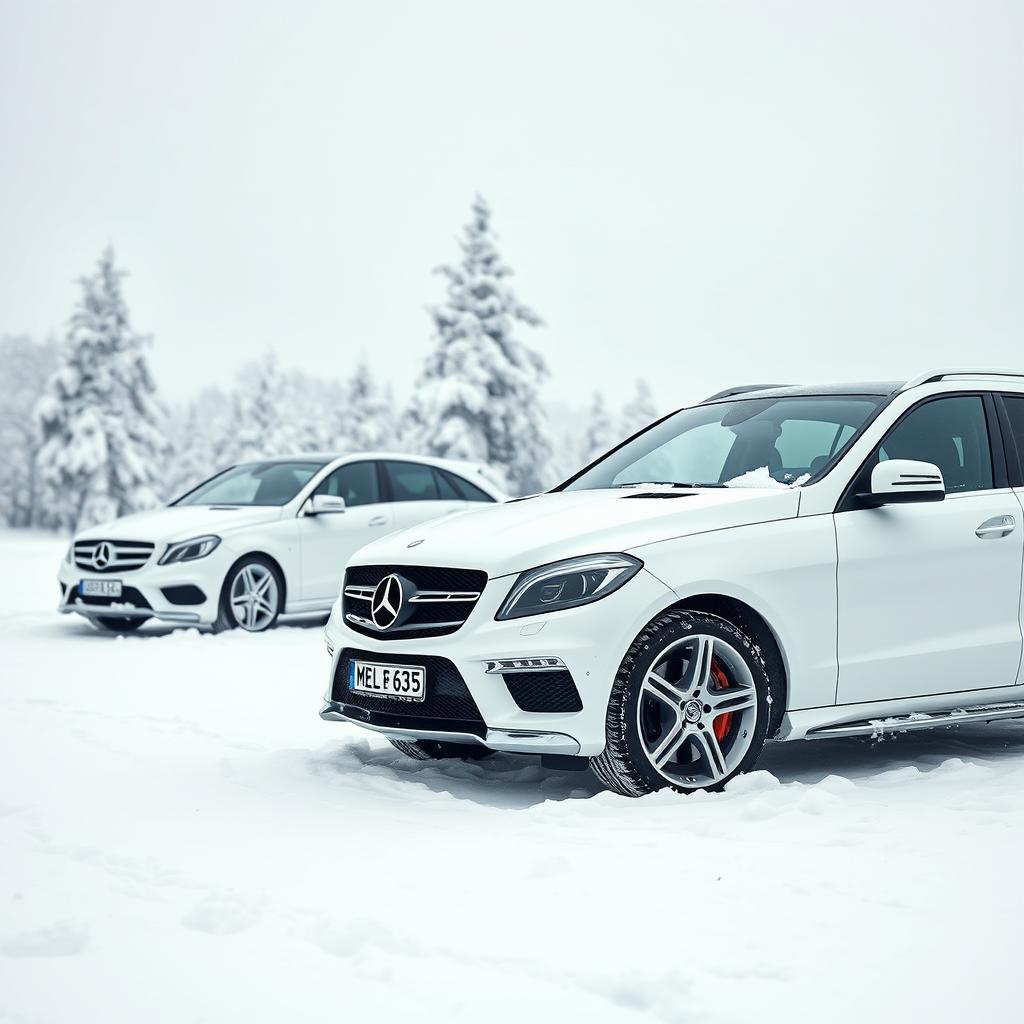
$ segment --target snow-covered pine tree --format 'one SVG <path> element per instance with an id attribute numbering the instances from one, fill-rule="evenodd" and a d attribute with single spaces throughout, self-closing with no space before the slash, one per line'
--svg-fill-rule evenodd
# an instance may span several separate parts
<path id="1" fill-rule="evenodd" d="M 237 462 L 284 454 L 296 453 L 310 447 L 296 418 L 293 384 L 281 370 L 273 353 L 268 351 L 263 357 L 244 366 L 239 372 L 236 390 L 229 397 L 219 436 L 216 440 L 216 457 L 221 465 L 226 466 Z"/>
<path id="2" fill-rule="evenodd" d="M 615 423 L 608 411 L 604 397 L 598 390 L 594 394 L 581 444 L 581 465 L 586 465 L 618 444 L 623 438 L 621 430 L 617 428 Z"/>
<path id="3" fill-rule="evenodd" d="M 47 518 L 45 503 L 41 502 L 36 460 L 42 441 L 39 425 L 33 412 L 57 364 L 57 345 L 52 339 L 41 344 L 26 336 L 8 336 L 0 339 L 0 448 L 3 453 L 3 471 L 0 475 L 0 523 L 13 527 L 23 527 L 51 525 Z"/>
<path id="4" fill-rule="evenodd" d="M 485 462 L 504 477 L 512 493 L 527 493 L 544 487 L 551 450 L 546 419 L 537 394 L 547 372 L 543 357 L 512 336 L 515 323 L 538 327 L 542 321 L 530 308 L 520 303 L 506 281 L 513 271 L 501 261 L 490 222 L 491 214 L 485 201 L 478 196 L 460 242 L 463 255 L 459 265 L 438 268 L 448 279 L 446 303 L 432 309 L 437 345 L 428 357 L 412 399 L 406 423 L 406 443 L 409 448 L 434 455 Z"/>
<path id="5" fill-rule="evenodd" d="M 400 421 L 391 392 L 380 389 L 365 359 L 361 359 L 345 389 L 345 397 L 340 410 L 338 434 L 333 443 L 339 451 L 352 452 L 393 449 L 396 445 Z"/>
<path id="6" fill-rule="evenodd" d="M 164 414 L 146 358 L 151 339 L 133 330 L 120 285 L 124 272 L 115 267 L 113 250 L 109 247 L 102 254 L 93 273 L 80 279 L 83 293 L 70 319 L 61 361 L 36 409 L 44 441 L 38 456 L 38 467 L 58 524 L 67 528 L 77 528 L 157 505 L 162 497 L 166 459 L 169 449 L 164 430 Z"/>
<path id="7" fill-rule="evenodd" d="M 632 397 L 623 408 L 622 419 L 622 430 L 623 438 L 628 437 L 655 421 L 658 415 L 651 390 L 646 381 L 639 378 L 636 383 L 636 388 Z"/>

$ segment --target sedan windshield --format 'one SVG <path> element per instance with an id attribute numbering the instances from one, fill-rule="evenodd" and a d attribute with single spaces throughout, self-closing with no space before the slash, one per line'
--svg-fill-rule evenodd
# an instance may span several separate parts
<path id="1" fill-rule="evenodd" d="M 208 480 L 173 503 L 175 505 L 222 505 L 283 506 L 293 499 L 304 486 L 326 463 L 313 461 L 299 461 L 293 462 L 267 461 L 237 465 Z"/>
<path id="2" fill-rule="evenodd" d="M 566 490 L 592 489 L 645 484 L 658 484 L 713 487 L 732 485 L 800 485 L 833 463 L 883 400 L 876 396 L 847 396 L 825 397 L 794 396 L 782 398 L 740 399 L 702 405 L 677 412 L 603 458 L 562 487 Z"/>

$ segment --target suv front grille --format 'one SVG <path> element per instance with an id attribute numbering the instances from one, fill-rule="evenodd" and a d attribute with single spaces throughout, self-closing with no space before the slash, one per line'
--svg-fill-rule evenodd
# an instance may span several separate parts
<path id="1" fill-rule="evenodd" d="M 471 733 L 482 737 L 486 731 L 480 712 L 461 675 L 451 661 L 442 657 L 394 654 L 386 656 L 346 647 L 339 658 L 331 692 L 331 701 L 341 705 L 346 716 L 374 725 L 415 730 Z M 350 667 L 354 660 L 376 663 L 422 666 L 426 672 L 426 695 L 424 701 L 409 701 L 381 695 L 354 691 L 349 688 Z"/>
<path id="2" fill-rule="evenodd" d="M 154 551 L 154 544 L 147 542 L 99 539 L 79 541 L 74 544 L 74 558 L 76 566 L 80 569 L 98 573 L 120 573 L 134 571 L 146 564 Z"/>
<path id="3" fill-rule="evenodd" d="M 479 570 L 415 566 L 381 565 L 350 567 L 346 572 L 343 590 L 342 609 L 346 624 L 356 632 L 382 640 L 413 639 L 451 634 L 462 626 L 475 606 L 487 581 L 487 573 Z M 373 593 L 379 583 L 391 575 L 398 576 L 408 583 L 399 620 L 384 630 L 373 624 L 371 612 Z"/>

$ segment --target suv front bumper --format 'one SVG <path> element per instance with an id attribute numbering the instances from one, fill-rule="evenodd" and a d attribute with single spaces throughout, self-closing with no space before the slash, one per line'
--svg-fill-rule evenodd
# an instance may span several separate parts
<path id="1" fill-rule="evenodd" d="M 605 747 L 605 717 L 612 684 L 626 650 L 646 623 L 675 600 L 671 590 L 644 569 L 619 590 L 592 605 L 502 622 L 493 618 L 517 577 L 513 576 L 490 580 L 465 624 L 455 633 L 430 639 L 383 640 L 354 632 L 344 621 L 337 602 L 324 632 L 332 664 L 325 703 L 320 713 L 325 720 L 347 722 L 395 738 L 433 740 L 476 744 L 505 752 L 595 756 Z M 394 713 L 394 699 L 382 699 L 387 712 L 374 714 L 374 698 L 360 695 L 360 708 L 354 709 L 345 702 L 345 682 L 339 678 L 339 664 L 348 651 L 360 651 L 360 659 L 388 665 L 396 655 L 402 663 L 415 663 L 415 658 L 444 659 L 453 665 L 479 712 L 481 727 L 473 731 L 455 726 L 449 730 L 437 717 L 417 722 L 417 703 L 407 701 L 400 714 Z M 494 662 L 557 658 L 572 677 L 583 707 L 569 712 L 529 711 L 519 706 L 502 673 L 494 670 Z M 426 684 L 429 699 L 432 681 L 428 670 Z"/>

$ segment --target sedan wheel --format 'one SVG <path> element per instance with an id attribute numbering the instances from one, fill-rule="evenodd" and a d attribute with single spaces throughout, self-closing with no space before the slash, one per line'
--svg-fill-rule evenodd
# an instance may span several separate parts
<path id="1" fill-rule="evenodd" d="M 237 626 L 249 632 L 260 632 L 272 627 L 280 613 L 282 588 L 276 571 L 268 563 L 253 559 L 235 567 L 226 591 L 225 609 L 229 617 L 228 625 Z"/>

